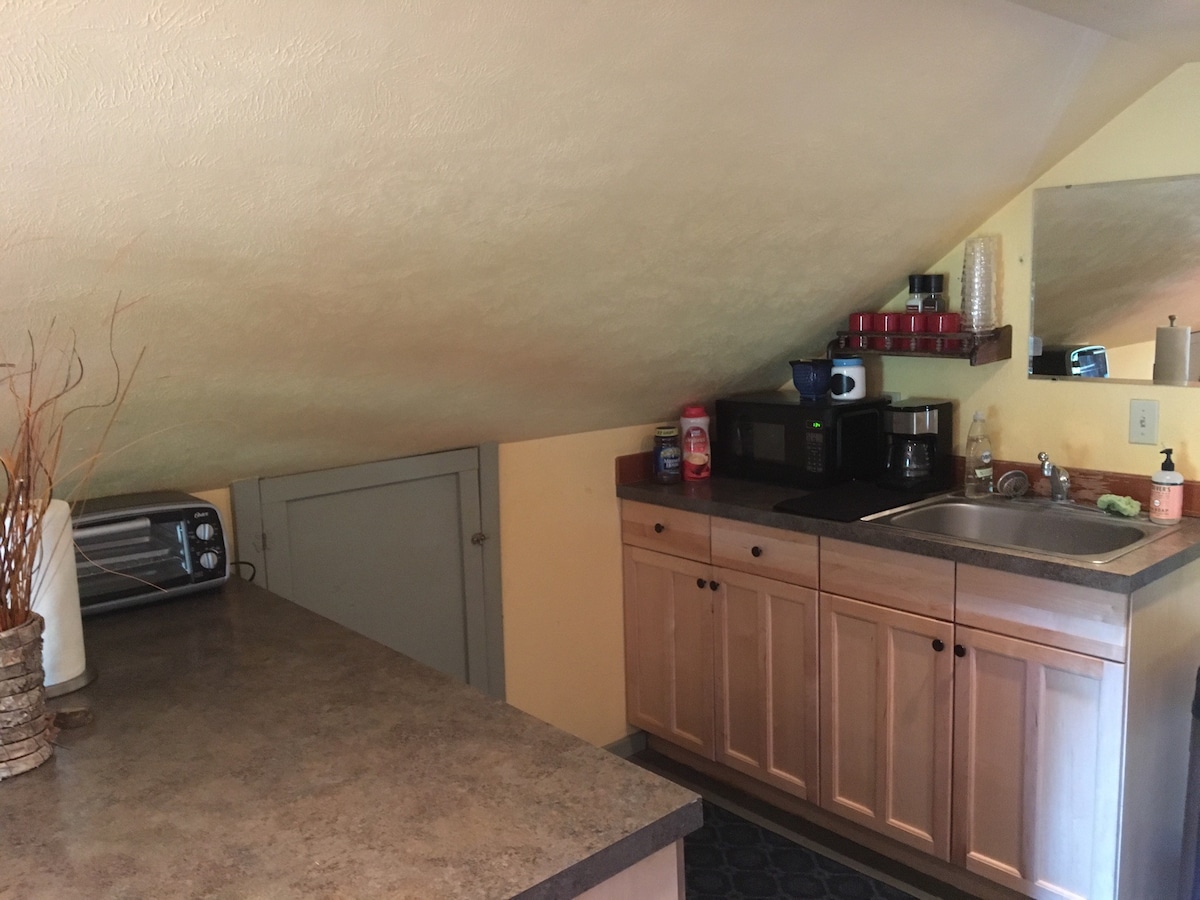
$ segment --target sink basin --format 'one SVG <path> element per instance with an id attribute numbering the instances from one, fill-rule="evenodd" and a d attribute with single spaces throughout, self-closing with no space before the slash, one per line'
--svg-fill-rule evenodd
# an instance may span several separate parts
<path id="1" fill-rule="evenodd" d="M 1177 526 L 1158 526 L 1143 518 L 1118 518 L 1092 507 L 1034 499 L 1028 500 L 990 499 L 970 500 L 951 494 L 869 516 L 865 520 L 968 544 L 1014 549 L 1096 563 L 1105 563 L 1176 530 Z"/>

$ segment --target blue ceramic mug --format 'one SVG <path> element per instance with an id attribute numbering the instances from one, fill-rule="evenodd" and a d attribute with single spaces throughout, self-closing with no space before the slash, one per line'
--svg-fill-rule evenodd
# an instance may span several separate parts
<path id="1" fill-rule="evenodd" d="M 818 400 L 823 399 L 828 391 L 832 372 L 832 361 L 827 359 L 790 360 L 793 373 L 792 377 L 793 383 L 802 398 L 806 400 Z"/>

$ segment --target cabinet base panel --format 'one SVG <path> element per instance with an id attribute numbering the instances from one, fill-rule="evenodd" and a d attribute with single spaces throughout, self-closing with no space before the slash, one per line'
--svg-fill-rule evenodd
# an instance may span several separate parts
<path id="1" fill-rule="evenodd" d="M 792 832 L 805 841 L 866 868 L 890 876 L 907 885 L 943 900 L 1024 900 L 1024 896 L 965 870 L 912 849 L 739 772 L 678 747 L 649 734 L 646 750 L 632 757 L 633 761 L 704 796 L 735 805 L 784 830 Z"/>

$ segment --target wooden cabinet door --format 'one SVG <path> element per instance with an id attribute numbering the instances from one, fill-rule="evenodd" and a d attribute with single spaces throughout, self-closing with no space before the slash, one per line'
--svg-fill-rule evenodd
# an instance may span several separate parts
<path id="1" fill-rule="evenodd" d="M 1121 771 L 1124 666 L 1114 662 L 960 626 L 956 639 L 966 653 L 955 661 L 954 862 L 1031 897 L 1109 900 L 1115 896 L 1116 859 Z"/>
<path id="2" fill-rule="evenodd" d="M 627 719 L 632 724 L 712 760 L 714 756 L 714 731 L 713 620 L 714 592 L 711 587 L 711 571 L 709 565 L 627 545 L 624 549 L 624 582 Z"/>
<path id="3" fill-rule="evenodd" d="M 821 806 L 944 860 L 949 858 L 953 680 L 952 623 L 824 593 L 820 594 L 820 616 L 822 765 L 821 770 Z"/>
<path id="4" fill-rule="evenodd" d="M 735 571 L 716 568 L 713 578 L 721 585 L 716 595 L 717 761 L 802 798 L 817 802 L 819 773 L 818 684 L 818 640 L 817 591 Z"/>

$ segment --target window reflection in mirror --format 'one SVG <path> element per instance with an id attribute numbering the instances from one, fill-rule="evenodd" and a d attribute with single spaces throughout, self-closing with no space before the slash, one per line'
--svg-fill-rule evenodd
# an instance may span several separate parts
<path id="1" fill-rule="evenodd" d="M 1200 175 L 1185 176 L 1035 189 L 1032 258 L 1033 288 L 1031 326 L 1034 349 L 1040 341 L 1042 354 L 1030 358 L 1030 376 L 1071 377 L 1151 382 L 1153 375 L 1156 330 L 1176 315 L 1176 325 L 1192 328 L 1189 384 L 1195 384 L 1200 373 Z"/>

